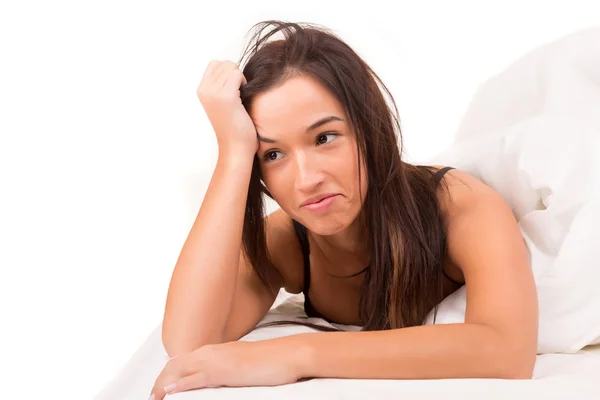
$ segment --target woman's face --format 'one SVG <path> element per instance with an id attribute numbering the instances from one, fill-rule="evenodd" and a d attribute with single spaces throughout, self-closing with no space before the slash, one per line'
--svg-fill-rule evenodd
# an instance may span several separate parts
<path id="1" fill-rule="evenodd" d="M 367 181 L 364 163 L 361 167 L 362 200 L 359 198 L 356 136 L 348 123 L 344 109 L 334 96 L 317 81 L 307 77 L 299 76 L 288 79 L 283 85 L 259 95 L 251 102 L 250 114 L 259 135 L 259 148 L 257 153 L 264 183 L 280 207 L 291 217 L 307 226 L 312 232 L 322 235 L 332 235 L 346 228 L 356 219 L 367 192 Z M 307 206 L 303 204 L 315 197 L 334 193 L 333 198 L 324 200 L 318 205 Z"/>

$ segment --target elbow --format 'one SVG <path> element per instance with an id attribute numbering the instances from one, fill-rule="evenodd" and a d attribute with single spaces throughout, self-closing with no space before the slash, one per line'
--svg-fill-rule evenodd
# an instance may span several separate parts
<path id="1" fill-rule="evenodd" d="M 488 343 L 488 363 L 490 370 L 490 376 L 501 379 L 511 379 L 528 380 L 533 378 L 535 364 L 537 357 L 537 349 L 538 343 L 536 331 L 530 333 L 521 331 L 509 331 L 492 328 L 493 333 L 488 336 L 490 340 Z"/>
<path id="2" fill-rule="evenodd" d="M 530 363 L 519 360 L 514 360 L 516 361 L 505 362 L 501 364 L 496 361 L 493 364 L 491 368 L 493 372 L 490 375 L 498 379 L 523 380 L 527 380 L 532 379 L 534 366 Z"/>
<path id="3" fill-rule="evenodd" d="M 514 356 L 512 361 L 510 365 L 509 375 L 506 379 L 522 379 L 527 380 L 532 379 L 536 360 L 536 351 L 534 350 L 532 351 L 528 351 Z"/>
<path id="4" fill-rule="evenodd" d="M 179 357 L 180 356 L 191 352 L 205 345 L 221 343 L 220 337 L 210 337 L 207 335 L 203 335 L 207 337 L 190 338 L 190 337 L 180 333 L 171 333 L 163 329 L 162 332 L 162 343 L 165 351 L 169 358 Z"/>
<path id="5" fill-rule="evenodd" d="M 181 355 L 186 354 L 194 350 L 194 349 L 188 346 L 183 346 L 172 343 L 167 341 L 163 341 L 163 347 L 166 353 L 169 358 L 170 359 L 181 356 Z"/>
<path id="6" fill-rule="evenodd" d="M 162 336 L 162 340 L 163 347 L 169 359 L 174 358 L 179 356 L 190 352 L 194 350 L 193 346 L 189 345 L 186 341 L 173 335 L 168 335 L 163 329 Z"/>
<path id="7" fill-rule="evenodd" d="M 517 349 L 506 346 L 502 346 L 500 351 L 496 353 L 497 356 L 491 360 L 494 375 L 501 379 L 514 379 L 527 380 L 532 379 L 536 360 L 536 348 L 528 348 L 520 347 Z"/>
<path id="8" fill-rule="evenodd" d="M 501 379 L 528 380 L 532 379 L 533 375 L 534 365 L 530 363 L 521 361 L 514 361 L 503 368 L 497 376 Z"/>
<path id="9" fill-rule="evenodd" d="M 183 340 L 166 340 L 162 340 L 163 347 L 170 360 L 172 358 L 178 357 L 185 354 L 190 353 L 199 348 L 209 343 L 196 344 L 189 341 Z"/>

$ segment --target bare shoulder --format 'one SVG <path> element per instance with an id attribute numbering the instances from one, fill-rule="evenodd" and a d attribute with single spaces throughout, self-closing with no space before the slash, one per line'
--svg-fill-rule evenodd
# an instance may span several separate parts
<path id="1" fill-rule="evenodd" d="M 444 179 L 448 190 L 445 190 L 444 186 L 440 185 L 438 191 L 438 196 L 442 213 L 445 217 L 448 223 L 457 217 L 469 211 L 477 202 L 486 201 L 494 197 L 501 202 L 502 198 L 497 191 L 476 177 L 465 171 L 456 168 L 448 171 L 444 174 Z M 440 169 L 444 167 L 436 165 L 434 167 Z"/>
<path id="2" fill-rule="evenodd" d="M 271 260 L 274 265 L 283 279 L 283 286 L 288 293 L 299 293 L 302 291 L 303 275 L 303 259 L 302 250 L 290 216 L 281 209 L 278 209 L 267 216 L 266 221 L 266 234 L 267 246 Z"/>
<path id="3" fill-rule="evenodd" d="M 454 169 L 447 172 L 443 177 L 447 179 L 448 191 L 439 189 L 440 206 L 446 223 L 447 232 L 448 250 L 450 259 L 462 258 L 457 255 L 472 247 L 473 235 L 495 235 L 499 237 L 503 237 L 502 241 L 507 242 L 506 237 L 510 236 L 515 240 L 522 240 L 516 218 L 509 204 L 497 191 L 474 176 L 465 171 Z"/>
<path id="4" fill-rule="evenodd" d="M 521 239 L 516 220 L 509 205 L 497 191 L 479 179 L 465 171 L 458 169 L 452 169 L 445 173 L 444 178 L 448 190 L 445 190 L 443 185 L 439 185 L 438 194 L 441 212 L 446 226 L 447 253 L 446 272 L 458 281 L 465 281 L 467 277 L 464 272 L 468 263 L 464 260 L 473 258 L 478 251 L 474 249 L 475 236 L 480 238 L 486 235 L 496 242 L 508 242 L 507 237 L 509 236 L 516 242 Z M 505 232 L 511 231 L 510 235 Z"/>

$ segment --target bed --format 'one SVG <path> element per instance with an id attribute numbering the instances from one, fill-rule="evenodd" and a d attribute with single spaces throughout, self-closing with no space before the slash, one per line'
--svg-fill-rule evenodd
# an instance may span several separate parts
<path id="1" fill-rule="evenodd" d="M 197 400 L 241 398 L 247 400 L 286 399 L 360 399 L 399 398 L 422 399 L 452 398 L 461 399 L 504 399 L 508 398 L 555 399 L 575 398 L 580 399 L 600 399 L 600 344 L 586 347 L 574 354 L 544 354 L 537 357 L 533 379 L 528 380 L 475 379 L 414 380 L 392 380 L 314 379 L 276 387 L 210 388 L 179 393 L 166 399 Z M 94 399 L 99 400 L 146 400 L 154 381 L 168 360 L 160 338 L 161 327 L 158 326 L 124 366 Z M 305 315 L 302 308 L 303 295 L 290 295 L 282 291 L 276 302 L 263 321 L 302 319 Z M 312 331 L 309 327 L 288 325 L 274 327 L 258 328 L 241 339 L 250 341 Z M 329 326 L 325 320 L 314 318 L 310 321 Z M 337 326 L 354 330 L 354 327 Z"/>
<path id="2" fill-rule="evenodd" d="M 226 388 L 205 389 L 175 394 L 172 399 L 222 399 L 234 397 L 248 399 L 286 399 L 442 398 L 481 398 L 600 399 L 600 251 L 597 239 L 600 235 L 600 59 L 600 27 L 595 27 L 572 35 L 534 50 L 482 85 L 475 95 L 450 148 L 428 162 L 433 165 L 449 165 L 468 171 L 501 193 L 513 209 L 530 251 L 540 307 L 538 355 L 532 380 L 471 379 L 421 380 L 364 380 L 314 379 L 276 387 Z M 146 400 L 153 384 L 168 359 L 161 342 L 159 325 L 130 359 L 98 395 L 97 400 Z M 303 296 L 280 292 L 277 301 L 262 321 L 304 319 Z M 464 322 L 466 295 L 463 287 L 440 303 L 438 323 Z M 308 327 L 285 325 L 256 329 L 240 340 L 259 340 L 310 331 Z M 328 324 L 325 320 L 313 319 L 315 323 Z"/>

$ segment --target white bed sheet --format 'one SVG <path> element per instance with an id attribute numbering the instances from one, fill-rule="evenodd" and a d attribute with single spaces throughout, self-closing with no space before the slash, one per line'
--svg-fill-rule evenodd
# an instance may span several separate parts
<path id="1" fill-rule="evenodd" d="M 538 356 L 532 380 L 468 379 L 422 380 L 366 380 L 314 379 L 293 384 L 274 387 L 223 388 L 212 388 L 179 393 L 166 398 L 176 400 L 193 400 L 242 398 L 246 400 L 287 399 L 381 399 L 392 398 L 435 399 L 439 398 L 452 399 L 563 399 L 571 397 L 579 399 L 600 399 L 600 345 L 586 347 L 575 354 L 546 354 Z M 161 342 L 160 324 L 116 375 L 94 399 L 99 400 L 146 400 L 153 384 L 168 359 Z M 304 315 L 302 308 L 303 295 L 290 296 L 282 292 L 274 306 L 263 321 L 296 319 Z M 241 340 L 258 340 L 310 331 L 307 327 L 289 325 L 256 329 Z M 327 325 L 326 321 L 314 318 L 311 322 Z"/>

